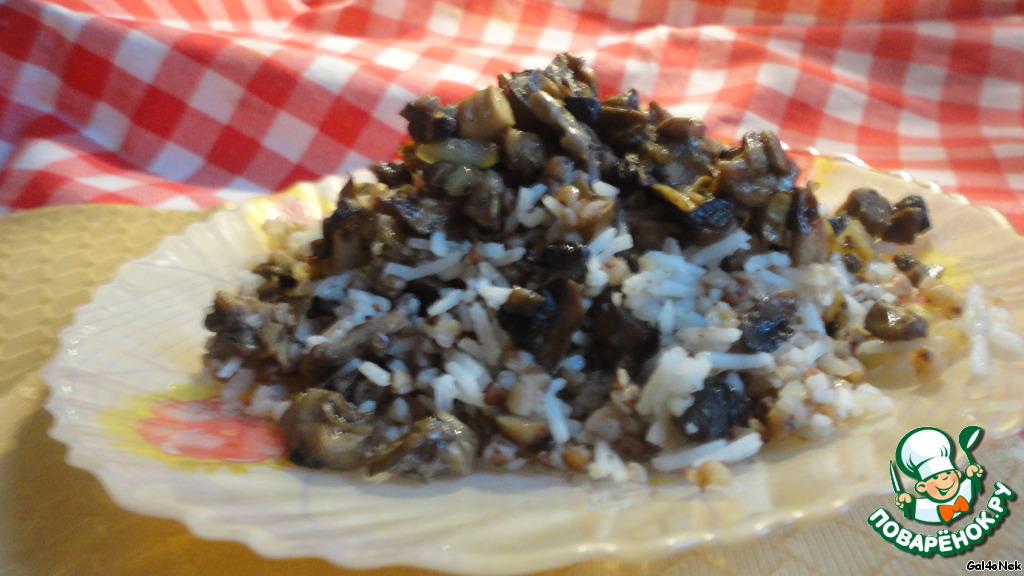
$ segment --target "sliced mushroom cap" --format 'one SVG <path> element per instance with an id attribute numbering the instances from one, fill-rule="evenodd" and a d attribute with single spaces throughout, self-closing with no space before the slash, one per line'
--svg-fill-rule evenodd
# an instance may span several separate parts
<path id="1" fill-rule="evenodd" d="M 877 302 L 869 309 L 865 319 L 864 328 L 872 335 L 884 341 L 906 341 L 926 337 L 928 332 L 928 324 L 925 319 L 906 309 L 881 302 Z"/>
<path id="2" fill-rule="evenodd" d="M 777 137 L 772 132 L 750 133 L 743 136 L 742 146 L 726 154 L 724 159 L 715 164 L 719 174 L 716 193 L 734 200 L 737 204 L 750 208 L 757 208 L 765 205 L 772 193 L 792 189 L 799 169 L 786 155 Z"/>
<path id="3" fill-rule="evenodd" d="M 327 275 L 341 273 L 363 265 L 369 261 L 371 254 L 369 247 L 376 234 L 376 215 L 368 209 L 341 199 L 336 209 L 323 223 L 323 240 L 314 248 L 314 255 L 321 260 L 322 272 Z"/>
<path id="4" fill-rule="evenodd" d="M 260 359 L 273 359 L 284 372 L 292 372 L 296 367 L 302 352 L 295 348 L 294 329 L 297 322 L 296 315 L 289 305 L 282 303 L 271 303 L 219 290 L 215 297 L 213 308 L 204 319 L 204 326 L 215 334 L 210 348 L 225 356 Z"/>
<path id="5" fill-rule="evenodd" d="M 940 278 L 945 269 L 941 266 L 930 266 L 925 264 L 912 254 L 906 253 L 900 253 L 893 256 L 893 262 L 897 269 L 904 273 L 915 287 L 920 287 L 928 281 Z"/>
<path id="6" fill-rule="evenodd" d="M 877 238 L 884 234 L 892 224 L 892 216 L 893 208 L 890 202 L 874 188 L 857 188 L 851 192 L 844 203 L 838 210 L 838 214 L 846 214 L 859 221 L 870 235 Z"/>
<path id="7" fill-rule="evenodd" d="M 831 240 L 826 220 L 818 212 L 818 201 L 810 189 L 803 188 L 794 192 L 787 223 L 791 235 L 790 256 L 795 266 L 802 266 L 813 263 L 820 263 L 826 261 L 830 252 L 830 246 Z"/>
<path id="8" fill-rule="evenodd" d="M 440 141 L 454 136 L 457 129 L 457 121 L 451 109 L 442 106 L 439 98 L 435 96 L 428 96 L 411 102 L 402 110 L 401 114 L 408 122 L 408 131 L 413 140 L 420 143 Z"/>
<path id="9" fill-rule="evenodd" d="M 738 227 L 734 204 L 728 199 L 714 197 L 703 202 L 692 211 L 679 213 L 679 221 L 682 227 L 684 239 L 689 243 L 703 246 L 712 244 L 724 238 Z"/>
<path id="10" fill-rule="evenodd" d="M 375 199 L 374 207 L 377 211 L 394 217 L 410 233 L 420 236 L 427 236 L 433 232 L 444 229 L 452 217 L 453 212 L 451 203 L 440 199 L 428 197 L 405 198 L 394 197 L 392 198 L 379 198 Z"/>
<path id="11" fill-rule="evenodd" d="M 560 135 L 559 141 L 562 149 L 575 159 L 584 161 L 598 146 L 598 139 L 589 126 L 580 122 L 567 110 L 562 102 L 546 92 L 540 91 L 531 94 L 528 98 L 529 105 L 535 117 Z"/>
<path id="12" fill-rule="evenodd" d="M 769 295 L 755 303 L 753 307 L 741 316 L 740 328 L 742 333 L 740 341 L 749 352 L 773 352 L 793 335 L 792 321 L 796 311 L 797 293 L 788 291 Z"/>
<path id="13" fill-rule="evenodd" d="M 701 389 L 693 394 L 693 404 L 676 419 L 676 423 L 681 433 L 688 438 L 702 442 L 706 442 L 726 437 L 734 426 L 744 424 L 749 406 L 749 399 L 745 393 L 742 381 L 736 372 L 728 372 L 706 378 Z"/>
<path id="14" fill-rule="evenodd" d="M 385 446 L 368 462 L 368 474 L 374 475 L 386 472 L 409 476 L 416 476 L 424 480 L 446 475 L 463 476 L 471 473 L 477 455 L 478 441 L 476 434 L 464 423 L 449 413 L 441 412 L 436 415 L 417 420 L 409 431 Z"/>
<path id="15" fill-rule="evenodd" d="M 637 318 L 628 310 L 614 303 L 612 289 L 607 289 L 595 299 L 587 313 L 595 343 L 588 356 L 588 364 L 607 370 L 613 370 L 620 367 L 624 368 L 631 374 L 636 375 L 648 359 L 656 353 L 658 346 L 658 332 L 655 327 Z"/>
<path id="16" fill-rule="evenodd" d="M 528 182 L 539 174 L 543 169 L 547 161 L 548 155 L 542 138 L 536 134 L 512 128 L 504 132 L 500 141 L 505 164 L 512 179 L 517 181 Z"/>
<path id="17" fill-rule="evenodd" d="M 280 423 L 283 432 L 289 460 L 302 466 L 340 470 L 356 470 L 366 465 L 374 450 L 373 434 L 375 430 L 371 416 L 359 412 L 340 393 L 318 389 L 311 389 L 296 398 L 282 416 Z"/>
<path id="18" fill-rule="evenodd" d="M 560 278 L 550 281 L 535 292 L 542 300 L 532 313 L 525 315 L 520 313 L 507 302 L 499 309 L 497 317 L 500 325 L 520 348 L 532 353 L 540 365 L 548 369 L 553 369 L 563 358 L 570 345 L 570 337 L 582 321 L 584 313 L 579 284 L 567 279 Z"/>
<path id="19" fill-rule="evenodd" d="M 582 280 L 587 271 L 586 266 L 589 255 L 589 251 L 586 245 L 576 242 L 558 242 L 549 244 L 539 251 L 527 254 L 527 261 L 549 270 L 554 274 L 568 278 L 578 282 Z"/>
<path id="20" fill-rule="evenodd" d="M 882 236 L 883 240 L 900 244 L 910 244 L 914 242 L 917 235 L 928 231 L 931 226 L 930 219 L 926 205 L 922 197 L 918 195 L 911 195 L 898 202 L 894 207 L 894 212 L 892 218 L 892 224 Z"/>
<path id="21" fill-rule="evenodd" d="M 467 216 L 482 229 L 493 232 L 501 229 L 504 222 L 503 215 L 503 201 L 505 189 L 502 179 L 495 171 L 488 170 L 476 181 L 469 185 L 467 189 L 468 193 L 462 207 L 462 213 Z"/>
<path id="22" fill-rule="evenodd" d="M 501 89 L 496 86 L 490 86 L 468 96 L 457 104 L 458 134 L 460 138 L 484 141 L 494 141 L 506 129 L 515 125 L 515 119 L 511 106 Z"/>

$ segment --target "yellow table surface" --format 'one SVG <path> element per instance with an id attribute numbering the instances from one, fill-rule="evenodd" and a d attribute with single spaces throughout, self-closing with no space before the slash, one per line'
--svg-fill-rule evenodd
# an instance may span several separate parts
<path id="1" fill-rule="evenodd" d="M 57 332 L 71 323 L 74 309 L 88 301 L 94 288 L 108 280 L 120 264 L 148 253 L 164 235 L 176 233 L 208 215 L 200 212 L 179 212 L 120 206 L 78 206 L 35 210 L 0 217 L 0 575 L 138 576 L 163 574 L 206 575 L 313 576 L 359 574 L 431 574 L 427 571 L 402 568 L 350 571 L 317 559 L 273 560 L 260 557 L 241 544 L 197 539 L 176 521 L 140 516 L 117 507 L 89 473 L 64 464 L 65 447 L 46 435 L 52 420 L 42 407 L 47 389 L 39 374 L 55 350 Z M 900 552 L 881 539 L 866 523 L 867 516 L 880 505 L 894 511 L 890 494 L 865 499 L 825 520 L 793 523 L 737 545 L 709 545 L 687 550 L 669 559 L 637 565 L 598 560 L 543 573 L 550 575 L 615 574 L 732 574 L 744 576 L 766 574 L 965 574 L 967 560 L 1024 560 L 1024 510 L 1010 516 L 986 542 L 964 556 L 923 559 Z M 986 467 L 987 493 L 991 493 L 991 482 L 999 479 L 1015 490 L 1024 490 L 1024 441 L 1017 437 L 981 446 L 975 456 Z M 904 525 L 928 533 L 927 527 L 903 520 Z M 1024 507 L 1024 498 L 1010 506 Z"/>

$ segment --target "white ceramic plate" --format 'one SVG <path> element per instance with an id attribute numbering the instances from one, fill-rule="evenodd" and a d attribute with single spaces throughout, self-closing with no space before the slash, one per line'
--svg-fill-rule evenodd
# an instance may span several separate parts
<path id="1" fill-rule="evenodd" d="M 961 366 L 948 371 L 939 385 L 891 389 L 897 407 L 890 415 L 843 426 L 834 438 L 771 445 L 750 461 L 735 466 L 733 487 L 702 493 L 684 481 L 654 486 L 599 487 L 553 475 L 478 474 L 464 479 L 422 484 L 364 482 L 348 475 L 312 471 L 271 462 L 220 464 L 163 455 L 132 431 L 159 397 L 178 398 L 198 367 L 206 334 L 201 323 L 215 290 L 236 286 L 241 272 L 266 250 L 257 223 L 275 212 L 299 219 L 316 219 L 329 207 L 312 184 L 273 201 L 261 200 L 223 212 L 166 240 L 149 256 L 123 266 L 113 281 L 97 290 L 93 302 L 80 309 L 72 326 L 62 333 L 59 351 L 44 374 L 51 390 L 47 405 L 55 420 L 51 435 L 69 446 L 68 462 L 94 473 L 117 502 L 132 511 L 181 520 L 200 537 L 241 541 L 270 557 L 315 556 L 350 568 L 407 565 L 460 573 L 508 573 L 544 570 L 599 556 L 634 561 L 653 560 L 707 541 L 731 542 L 756 536 L 782 523 L 832 514 L 857 498 L 889 491 L 888 462 L 901 435 L 918 426 L 929 425 L 955 432 L 967 424 L 983 426 L 989 440 L 1004 436 L 1020 426 L 1024 391 L 1013 376 L 1024 370 L 1024 361 L 998 360 L 990 378 L 972 380 Z M 935 228 L 927 237 L 934 250 L 955 256 L 958 269 L 986 287 L 986 295 L 1008 309 L 1019 332 L 1024 330 L 1024 241 L 999 214 L 900 175 L 877 173 L 851 160 L 818 161 L 819 195 L 833 207 L 854 187 L 871 185 L 895 200 L 913 192 L 926 195 Z M 334 180 L 318 190 L 336 190 Z"/>

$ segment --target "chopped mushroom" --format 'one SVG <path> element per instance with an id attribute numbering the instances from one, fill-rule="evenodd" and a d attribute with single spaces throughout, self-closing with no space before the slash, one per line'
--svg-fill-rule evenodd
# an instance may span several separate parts
<path id="1" fill-rule="evenodd" d="M 929 230 L 931 225 L 927 208 L 922 197 L 918 195 L 911 195 L 895 203 L 892 224 L 882 236 L 883 240 L 900 244 L 910 244 L 914 242 L 917 235 Z"/>
<path id="2" fill-rule="evenodd" d="M 725 159 L 719 162 L 717 166 L 720 172 L 717 182 L 717 194 L 733 199 L 739 205 L 751 208 L 757 208 L 765 205 L 773 192 L 792 189 L 798 170 L 797 166 L 785 154 L 777 137 L 772 132 L 750 132 L 743 136 L 742 146 L 727 153 Z"/>
<path id="3" fill-rule="evenodd" d="M 473 470 L 478 444 L 477 436 L 468 426 L 449 413 L 441 412 L 416 421 L 409 431 L 384 447 L 369 460 L 367 471 L 372 475 L 388 472 L 409 476 L 416 476 L 426 481 L 442 475 L 465 476 Z"/>
<path id="4" fill-rule="evenodd" d="M 865 329 L 872 335 L 884 341 L 906 341 L 926 337 L 929 325 L 925 319 L 904 308 L 898 307 L 881 302 L 876 302 L 868 311 L 865 320 Z"/>
<path id="5" fill-rule="evenodd" d="M 536 117 L 542 122 L 557 131 L 560 135 L 560 143 L 562 148 L 576 159 L 586 159 L 597 147 L 597 139 L 588 126 L 580 122 L 567 110 L 562 102 L 545 92 L 539 91 L 531 94 L 527 100 Z"/>
<path id="6" fill-rule="evenodd" d="M 493 171 L 489 170 L 484 173 L 480 179 L 468 186 L 468 193 L 462 208 L 462 212 L 476 223 L 480 228 L 490 231 L 497 231 L 502 228 L 503 220 L 503 201 L 505 188 L 501 177 Z"/>
<path id="7" fill-rule="evenodd" d="M 297 320 L 295 313 L 288 304 L 263 302 L 257 299 L 219 291 L 216 295 L 213 308 L 204 319 L 204 326 L 215 334 L 210 346 L 212 353 L 244 358 L 273 359 L 280 370 L 288 374 L 296 369 L 302 356 L 302 351 L 293 335 Z"/>
<path id="8" fill-rule="evenodd" d="M 370 245 L 376 234 L 376 217 L 369 209 L 341 200 L 334 212 L 323 221 L 323 240 L 314 245 L 314 254 L 321 262 L 322 272 L 326 274 L 338 274 L 367 263 L 371 258 Z"/>
<path id="9" fill-rule="evenodd" d="M 374 451 L 375 445 L 373 436 L 375 431 L 372 416 L 358 411 L 339 393 L 327 390 L 311 389 L 296 398 L 282 416 L 281 423 L 289 459 L 299 465 L 316 468 L 327 468 L 344 471 L 358 469 L 366 465 Z"/>
<path id="10" fill-rule="evenodd" d="M 809 189 L 801 189 L 794 192 L 787 223 L 791 235 L 790 256 L 794 265 L 799 266 L 823 262 L 827 259 L 830 251 L 830 237 L 825 219 L 819 213 L 817 199 Z"/>
<path id="11" fill-rule="evenodd" d="M 457 128 L 457 121 L 451 110 L 442 106 L 439 99 L 435 96 L 429 96 L 417 100 L 407 105 L 400 114 L 408 121 L 408 128 L 410 136 L 417 142 L 423 143 L 440 141 L 454 136 Z"/>
<path id="12" fill-rule="evenodd" d="M 889 201 L 876 190 L 871 188 L 859 188 L 852 191 L 843 205 L 839 208 L 838 213 L 847 214 L 861 223 L 869 234 L 876 238 L 880 237 L 892 226 L 892 218 L 893 208 Z"/>
<path id="13" fill-rule="evenodd" d="M 611 369 L 622 367 L 632 374 L 637 373 L 643 365 L 657 351 L 658 333 L 654 327 L 635 317 L 625 308 L 615 305 L 613 301 L 613 291 L 608 289 L 596 298 L 588 312 L 594 337 L 596 341 L 589 359 L 594 365 Z"/>
<path id="14" fill-rule="evenodd" d="M 542 138 L 536 134 L 512 128 L 504 132 L 501 139 L 501 150 L 510 173 L 513 178 L 522 181 L 528 181 L 536 176 L 544 167 L 547 161 L 547 154 Z"/>
<path id="15" fill-rule="evenodd" d="M 472 94 L 460 102 L 457 107 L 458 133 L 461 138 L 484 141 L 494 141 L 505 129 L 510 128 L 516 123 L 511 106 L 501 90 L 494 85 L 489 87 Z"/>
<path id="16" fill-rule="evenodd" d="M 509 306 L 509 302 L 502 306 L 498 314 L 499 322 L 519 346 L 535 355 L 539 364 L 545 368 L 552 369 L 561 361 L 570 345 L 570 336 L 578 327 L 583 317 L 583 308 L 579 285 L 568 279 L 554 279 L 539 289 L 536 293 L 541 300 L 531 313 L 523 314 L 521 309 L 517 310 Z"/>
<path id="17" fill-rule="evenodd" d="M 377 198 L 374 207 L 378 212 L 388 214 L 396 218 L 411 233 L 421 236 L 426 236 L 435 231 L 443 229 L 452 216 L 451 203 L 433 198 L 396 198 Z"/>
<path id="18" fill-rule="evenodd" d="M 792 325 L 792 320 L 796 310 L 797 295 L 793 292 L 780 292 L 767 296 L 759 301 L 748 311 L 741 316 L 740 328 L 742 332 L 740 341 L 749 352 L 773 352 L 777 349 L 793 334 Z"/>
<path id="19" fill-rule="evenodd" d="M 729 372 L 707 378 L 704 382 L 703 388 L 693 394 L 693 404 L 682 413 L 676 420 L 677 425 L 684 436 L 697 441 L 706 442 L 727 436 L 733 426 L 744 423 L 747 410 L 747 398 L 743 389 L 743 384 L 736 372 Z"/>
<path id="20" fill-rule="evenodd" d="M 577 242 L 561 242 L 546 245 L 540 252 L 527 254 L 527 261 L 551 270 L 553 274 L 566 277 L 575 281 L 581 281 L 587 270 L 586 265 L 589 255 L 589 249 L 584 245 Z"/>
<path id="21" fill-rule="evenodd" d="M 914 255 L 907 253 L 901 253 L 893 256 L 893 262 L 898 269 L 903 272 L 915 287 L 920 287 L 930 280 L 938 279 L 942 274 L 944 270 L 942 266 L 930 266 L 923 263 Z"/>

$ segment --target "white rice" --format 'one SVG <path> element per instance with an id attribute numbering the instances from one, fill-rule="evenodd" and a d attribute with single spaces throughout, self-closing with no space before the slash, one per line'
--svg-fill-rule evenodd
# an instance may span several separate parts
<path id="1" fill-rule="evenodd" d="M 570 436 L 568 423 L 565 411 L 568 407 L 557 397 L 557 393 L 565 387 L 566 381 L 562 378 L 556 378 L 551 381 L 544 396 L 544 411 L 553 440 L 558 444 L 563 444 L 569 440 Z"/>
<path id="2" fill-rule="evenodd" d="M 717 267 L 723 259 L 742 249 L 749 249 L 751 236 L 744 231 L 740 229 L 726 236 L 725 238 L 707 246 L 697 249 L 689 253 L 687 261 L 698 266 L 712 266 Z"/>
<path id="3" fill-rule="evenodd" d="M 763 444 L 762 437 L 756 432 L 750 431 L 730 441 L 723 439 L 716 440 L 699 445 L 660 454 L 652 459 L 652 465 L 655 469 L 663 472 L 698 466 L 704 462 L 713 460 L 725 463 L 739 462 L 757 453 Z"/>
<path id="4" fill-rule="evenodd" d="M 598 181 L 593 182 L 591 186 L 594 193 L 600 196 L 608 198 L 613 198 L 617 197 L 619 193 L 619 189 L 616 187 L 603 181 L 598 180 Z"/>
<path id="5" fill-rule="evenodd" d="M 287 398 L 289 393 L 283 386 L 275 385 L 267 385 L 263 386 L 259 386 L 251 396 L 249 404 L 244 412 L 251 416 L 259 418 L 269 418 L 275 420 L 279 420 L 281 416 L 291 403 Z"/>
<path id="6" fill-rule="evenodd" d="M 621 484 L 627 482 L 630 478 L 630 473 L 628 467 L 614 450 L 605 441 L 599 441 L 594 445 L 592 462 L 588 466 L 588 473 L 592 479 L 599 480 L 607 478 L 616 483 Z"/>
<path id="7" fill-rule="evenodd" d="M 465 294 L 465 290 L 453 289 L 443 289 L 441 292 L 441 297 L 436 300 L 426 310 L 428 316 L 437 316 L 449 311 L 456 305 L 462 301 Z"/>
<path id="8" fill-rule="evenodd" d="M 362 361 L 356 369 L 371 382 L 382 387 L 388 387 L 391 383 L 391 374 L 379 365 L 373 362 L 367 361 Z"/>
<path id="9" fill-rule="evenodd" d="M 387 263 L 384 267 L 384 273 L 390 275 L 398 277 L 404 280 L 409 281 L 436 275 L 451 271 L 457 266 L 464 256 L 468 253 L 468 249 L 460 249 L 451 253 L 434 261 L 429 261 L 414 267 L 407 266 L 392 262 Z"/>
<path id="10" fill-rule="evenodd" d="M 712 352 L 705 355 L 713 368 L 722 371 L 730 370 L 734 371 L 749 370 L 763 370 L 772 368 L 775 364 L 775 358 L 770 354 L 765 352 L 750 354 L 743 354 Z"/>
<path id="11" fill-rule="evenodd" d="M 499 308 L 505 303 L 512 292 L 511 288 L 491 286 L 481 286 L 478 291 L 479 295 L 483 298 L 484 302 L 491 308 L 495 309 Z"/>

